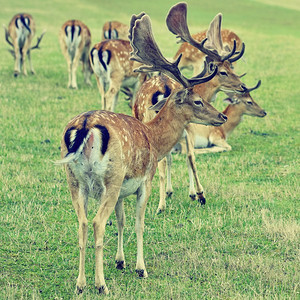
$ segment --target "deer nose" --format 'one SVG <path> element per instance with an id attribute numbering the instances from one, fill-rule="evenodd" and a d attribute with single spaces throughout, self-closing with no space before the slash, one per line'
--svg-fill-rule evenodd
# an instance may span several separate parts
<path id="1" fill-rule="evenodd" d="M 262 113 L 263 116 L 266 116 L 267 114 L 267 112 L 263 110 Z"/>
<path id="2" fill-rule="evenodd" d="M 221 113 L 220 112 L 218 117 L 223 120 L 226 121 L 227 121 L 227 116 L 225 114 Z"/>

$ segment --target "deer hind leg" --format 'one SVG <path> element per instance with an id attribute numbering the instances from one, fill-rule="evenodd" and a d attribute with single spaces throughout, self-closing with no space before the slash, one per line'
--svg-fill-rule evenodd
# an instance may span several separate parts
<path id="1" fill-rule="evenodd" d="M 84 79 L 85 83 L 89 86 L 92 86 L 91 79 L 91 72 L 89 66 L 89 62 L 88 49 L 84 49 L 84 52 L 82 56 L 82 69 L 84 77 Z"/>
<path id="2" fill-rule="evenodd" d="M 95 272 L 95 286 L 99 293 L 108 294 L 109 291 L 105 283 L 103 267 L 103 241 L 105 230 L 105 226 L 107 221 L 114 209 L 118 200 L 121 186 L 123 181 L 119 176 L 110 176 L 110 183 L 106 184 L 106 190 L 105 194 L 101 197 L 101 204 L 97 213 L 93 220 L 94 235 L 95 241 L 95 257 L 96 261 Z"/>
<path id="3" fill-rule="evenodd" d="M 206 201 L 204 195 L 204 190 L 201 184 L 197 174 L 197 170 L 195 161 L 194 148 L 193 144 L 190 139 L 188 134 L 186 134 L 185 139 L 186 139 L 187 155 L 187 162 L 189 177 L 190 182 L 189 195 L 192 200 L 195 200 L 197 196 L 199 202 L 203 205 L 204 205 Z M 195 192 L 193 179 L 195 179 L 196 185 L 196 194 Z"/>
<path id="4" fill-rule="evenodd" d="M 136 273 L 137 273 L 139 277 L 144 278 L 148 277 L 148 275 L 145 266 L 143 254 L 143 241 L 144 223 L 145 211 L 147 203 L 148 200 L 151 192 L 151 181 L 144 183 L 138 190 L 137 194 L 136 215 L 136 224 L 135 226 L 137 238 L 137 252 Z"/>
<path id="5" fill-rule="evenodd" d="M 27 75 L 27 69 L 25 61 L 26 59 L 27 53 L 30 47 L 31 41 L 31 39 L 27 37 L 25 41 L 25 43 L 22 49 L 21 54 L 21 62 L 23 69 L 23 73 L 26 77 Z"/>
<path id="6" fill-rule="evenodd" d="M 69 185 L 71 190 L 72 202 L 78 218 L 79 226 L 78 234 L 79 238 L 80 259 L 79 262 L 79 274 L 77 280 L 77 293 L 82 293 L 86 285 L 85 266 L 85 257 L 87 238 L 88 225 L 87 214 L 87 210 L 88 196 L 85 190 L 77 187 L 75 189 L 74 186 L 76 186 L 69 181 Z"/>
<path id="7" fill-rule="evenodd" d="M 105 109 L 110 111 L 114 111 L 117 103 L 119 91 L 120 91 L 122 83 L 122 80 L 124 76 L 121 74 L 117 74 L 115 71 L 114 74 L 111 75 L 110 80 L 109 87 L 106 93 L 105 94 L 105 100 L 106 105 Z"/>
<path id="8" fill-rule="evenodd" d="M 75 55 L 71 64 L 71 88 L 75 89 L 79 88 L 77 86 L 76 73 L 78 66 L 80 58 L 80 53 L 79 49 L 77 49 Z"/>
<path id="9" fill-rule="evenodd" d="M 117 220 L 118 232 L 118 248 L 116 256 L 116 268 L 121 270 L 125 268 L 126 264 L 125 265 L 125 260 L 123 248 L 123 234 L 125 222 L 125 215 L 124 208 L 123 199 L 119 199 L 116 205 L 115 210 Z"/>
<path id="10" fill-rule="evenodd" d="M 166 158 L 165 158 L 158 162 L 159 179 L 160 183 L 160 196 L 159 205 L 157 209 L 157 214 L 158 214 L 164 211 L 166 207 L 166 198 L 165 183 L 166 165 Z"/>
<path id="11" fill-rule="evenodd" d="M 20 50 L 21 51 L 19 47 L 18 43 L 14 43 L 15 60 L 14 69 L 14 77 L 16 77 L 20 75 L 21 71 L 21 64 L 22 66 L 21 58 L 21 54 Z"/>
<path id="12" fill-rule="evenodd" d="M 31 74 L 33 74 L 34 76 L 35 73 L 31 59 L 31 54 L 30 50 L 28 50 L 27 54 L 30 70 Z"/>

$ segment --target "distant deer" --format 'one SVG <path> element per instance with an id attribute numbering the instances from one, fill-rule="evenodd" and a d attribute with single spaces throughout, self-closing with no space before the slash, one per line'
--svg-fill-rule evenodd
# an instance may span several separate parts
<path id="1" fill-rule="evenodd" d="M 107 39 L 119 39 L 128 40 L 129 28 L 129 26 L 120 22 L 116 21 L 108 21 L 110 22 L 106 22 L 103 26 L 102 32 L 102 36 L 101 38 L 102 40 Z"/>
<path id="2" fill-rule="evenodd" d="M 77 88 L 76 72 L 80 61 L 82 62 L 82 69 L 84 76 L 85 83 L 91 87 L 91 75 L 93 71 L 90 64 L 89 57 L 89 53 L 91 42 L 91 34 L 89 28 L 82 22 L 78 20 L 69 20 L 64 23 L 61 28 L 59 34 L 59 40 L 62 52 L 67 62 L 68 66 L 69 79 L 68 80 L 68 88 L 78 89 Z"/>
<path id="3" fill-rule="evenodd" d="M 248 88 L 241 82 L 240 77 L 236 75 L 231 67 L 231 63 L 241 58 L 244 52 L 245 45 L 242 43 L 242 51 L 236 53 L 236 42 L 233 43 L 233 47 L 230 52 L 227 51 L 221 47 L 222 43 L 221 34 L 220 35 L 222 15 L 218 14 L 211 22 L 207 32 L 208 39 L 206 39 L 200 43 L 194 40 L 190 35 L 187 23 L 187 7 L 185 3 L 178 3 L 171 8 L 167 17 L 167 25 L 170 31 L 175 34 L 183 40 L 188 42 L 199 50 L 206 54 L 206 65 L 208 66 L 207 73 L 210 74 L 215 65 L 218 67 L 217 75 L 211 80 L 203 84 L 194 86 L 193 91 L 208 102 L 213 101 L 219 91 L 234 93 L 244 93 Z M 179 84 L 173 80 L 164 76 L 154 76 L 145 82 L 138 91 L 133 109 L 133 115 L 143 122 L 148 122 L 155 117 L 155 112 L 146 109 L 163 97 L 167 97 Z M 160 203 L 157 211 L 160 212 L 165 209 L 165 201 L 166 193 L 169 197 L 173 192 L 170 182 L 170 175 L 171 155 L 167 155 L 168 160 L 159 162 L 160 190 Z M 194 154 L 190 144 L 187 159 L 190 181 L 194 178 L 196 183 L 196 192 L 193 183 L 190 187 L 189 194 L 192 200 L 197 199 L 201 204 L 205 204 L 204 190 L 198 177 Z M 168 164 L 168 169 L 167 188 L 165 191 L 165 169 Z M 186 143 L 190 143 L 188 134 L 185 134 Z M 180 55 L 176 61 L 181 57 Z"/>
<path id="4" fill-rule="evenodd" d="M 193 74 L 195 75 L 199 73 L 203 64 L 204 59 L 206 54 L 198 49 L 187 42 L 182 43 L 174 57 L 174 60 L 177 59 L 180 54 L 183 55 L 178 68 L 193 68 Z M 220 48 L 221 48 L 223 52 L 230 51 L 233 47 L 235 42 L 237 51 L 242 51 L 242 42 L 240 38 L 232 31 L 227 29 L 221 29 L 221 39 L 222 43 Z M 198 42 L 202 42 L 207 36 L 207 31 L 202 31 L 202 32 L 192 35 L 192 38 Z M 232 65 L 236 60 L 231 61 Z"/>
<path id="5" fill-rule="evenodd" d="M 122 270 L 125 266 L 125 260 L 123 250 L 123 234 L 125 219 L 123 199 L 132 194 L 137 194 L 136 213 L 137 255 L 136 271 L 139 277 L 148 277 L 143 256 L 143 237 L 145 208 L 151 192 L 151 184 L 158 162 L 167 154 L 181 137 L 186 126 L 191 122 L 220 126 L 226 121 L 226 117 L 192 91 L 194 85 L 210 80 L 216 74 L 217 68 L 208 76 L 188 79 L 181 74 L 177 66 L 178 62 L 172 64 L 163 57 L 153 37 L 150 18 L 142 12 L 140 15 L 131 17 L 130 39 L 133 50 L 132 59 L 148 66 L 141 66 L 138 71 L 160 71 L 168 74 L 178 81 L 182 85 L 167 98 L 159 102 L 151 108 L 155 111 L 159 111 L 153 120 L 145 124 L 133 117 L 106 111 L 92 111 L 78 115 L 69 122 L 64 131 L 61 143 L 61 159 L 59 163 L 65 165 L 67 179 L 71 193 L 73 204 L 77 214 L 79 223 L 79 244 L 80 252 L 79 275 L 77 281 L 77 291 L 82 292 L 86 284 L 85 269 L 85 255 L 88 225 L 87 214 L 88 196 L 100 199 L 100 207 L 93 221 L 95 244 L 95 257 L 96 261 L 95 282 L 97 290 L 101 293 L 108 294 L 108 289 L 105 283 L 103 268 L 103 241 L 106 222 L 115 208 L 118 231 L 118 248 L 116 258 L 116 267 Z"/>
<path id="6" fill-rule="evenodd" d="M 147 74 L 139 73 L 134 72 L 134 69 L 138 67 L 139 63 L 130 60 L 130 53 L 132 50 L 129 40 L 104 40 L 94 46 L 90 52 L 90 56 L 91 64 L 95 74 L 98 87 L 101 97 L 102 105 L 102 109 L 112 111 L 114 111 L 117 104 L 119 92 L 123 89 L 129 88 L 132 92 L 131 101 L 135 98 L 135 94 L 141 84 L 145 81 Z"/>
<path id="7" fill-rule="evenodd" d="M 39 45 L 45 33 L 45 30 L 38 39 L 35 46 L 31 47 L 31 43 L 36 31 L 36 27 L 35 22 L 33 18 L 30 14 L 23 13 L 21 14 L 16 14 L 12 19 L 9 24 L 8 29 L 3 25 L 5 32 L 5 37 L 8 44 L 14 48 L 10 51 L 13 56 L 15 61 L 14 70 L 14 75 L 16 78 L 20 74 L 22 69 L 25 76 L 27 75 L 27 71 L 25 61 L 27 55 L 31 73 L 35 75 L 35 72 L 31 60 L 31 50 L 39 48 Z"/>

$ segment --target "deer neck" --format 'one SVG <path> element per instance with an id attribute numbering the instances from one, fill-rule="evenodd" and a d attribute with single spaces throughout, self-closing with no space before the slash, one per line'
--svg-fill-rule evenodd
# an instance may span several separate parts
<path id="1" fill-rule="evenodd" d="M 239 107 L 238 105 L 233 105 L 229 104 L 223 112 L 227 117 L 227 122 L 222 125 L 226 138 L 239 124 L 242 120 L 243 112 Z"/>
<path id="2" fill-rule="evenodd" d="M 216 95 L 220 90 L 220 85 L 213 79 L 207 82 L 195 86 L 193 90 L 194 90 L 194 92 L 198 94 L 200 97 L 208 102 L 212 102 L 215 100 L 216 96 Z"/>
<path id="3" fill-rule="evenodd" d="M 187 126 L 188 122 L 183 114 L 178 114 L 175 108 L 175 104 L 168 101 L 154 119 L 147 123 L 146 124 L 149 130 L 152 144 L 157 151 L 158 155 L 158 160 L 160 160 L 167 155 L 178 141 L 182 137 L 184 129 Z"/>

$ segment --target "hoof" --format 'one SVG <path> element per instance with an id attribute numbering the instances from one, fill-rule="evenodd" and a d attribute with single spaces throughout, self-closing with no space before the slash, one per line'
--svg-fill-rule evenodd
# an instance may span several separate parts
<path id="1" fill-rule="evenodd" d="M 19 72 L 14 72 L 14 76 L 15 78 L 19 76 Z"/>
<path id="2" fill-rule="evenodd" d="M 100 294 L 106 295 L 109 294 L 109 291 L 107 287 L 106 286 L 107 285 L 102 286 L 98 287 L 100 288 L 96 287 L 96 289 L 99 293 Z"/>
<path id="3" fill-rule="evenodd" d="M 171 198 L 173 194 L 173 191 L 168 191 L 170 192 L 166 192 L 167 198 Z"/>
<path id="4" fill-rule="evenodd" d="M 78 295 L 83 293 L 83 292 L 85 288 L 85 286 L 81 287 L 77 286 L 76 289 L 76 291 Z"/>
<path id="5" fill-rule="evenodd" d="M 125 269 L 126 266 L 125 261 L 116 261 L 116 269 L 121 270 Z"/>
<path id="6" fill-rule="evenodd" d="M 146 270 L 142 269 L 137 269 L 136 272 L 138 274 L 139 278 L 147 278 L 148 276 Z"/>
<path id="7" fill-rule="evenodd" d="M 192 201 L 196 200 L 196 195 L 194 194 L 190 194 L 189 197 L 190 197 Z"/>
<path id="8" fill-rule="evenodd" d="M 157 216 L 158 215 L 164 212 L 165 211 L 165 207 L 163 208 L 158 208 L 156 212 Z"/>
<path id="9" fill-rule="evenodd" d="M 201 205 L 205 205 L 206 201 L 205 197 L 204 196 L 202 191 L 201 193 L 197 193 L 198 199 L 198 201 Z"/>

